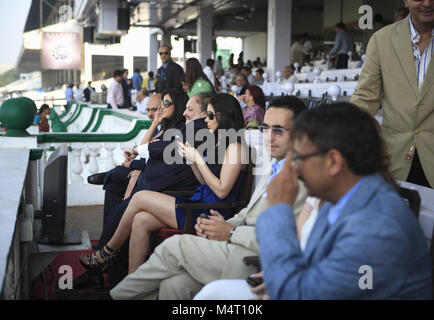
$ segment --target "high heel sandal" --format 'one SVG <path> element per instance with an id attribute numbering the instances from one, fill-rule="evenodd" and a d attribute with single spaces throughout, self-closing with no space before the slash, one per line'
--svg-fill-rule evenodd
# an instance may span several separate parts
<path id="1" fill-rule="evenodd" d="M 93 254 L 87 254 L 79 256 L 79 260 L 82 266 L 89 270 L 93 270 L 102 272 L 108 267 L 111 262 L 115 261 L 120 252 L 119 250 L 115 250 L 111 248 L 107 245 L 106 245 L 98 251 L 92 253 Z M 99 252 L 100 256 L 99 261 L 97 256 L 97 252 Z M 105 248 L 109 253 L 104 250 Z"/>

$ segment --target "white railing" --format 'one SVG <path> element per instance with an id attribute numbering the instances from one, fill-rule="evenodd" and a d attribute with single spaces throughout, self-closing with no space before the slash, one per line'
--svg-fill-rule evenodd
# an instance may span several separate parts
<path id="1" fill-rule="evenodd" d="M 321 82 L 352 81 L 357 80 L 360 76 L 362 68 L 357 68 L 355 69 L 344 69 L 323 71 L 318 69 L 312 69 L 312 71 L 305 73 L 296 73 L 295 75 L 299 82 L 312 82 L 318 79 Z"/>
<path id="2" fill-rule="evenodd" d="M 87 183 L 87 177 L 90 175 L 110 170 L 124 161 L 123 150 L 136 144 L 140 144 L 145 134 L 146 130 L 142 130 L 139 135 L 130 141 L 122 142 L 71 142 L 67 144 L 71 149 L 68 159 L 68 206 L 99 205 L 103 204 L 104 200 L 104 192 L 101 186 L 92 185 Z M 259 179 L 258 176 L 262 175 L 264 166 L 271 160 L 265 150 L 262 135 L 258 130 L 246 130 L 245 135 L 247 144 L 256 149 L 256 166 L 254 170 L 255 180 Z M 42 191 L 43 184 L 43 172 L 46 162 L 53 150 L 59 146 L 59 143 L 43 143 L 38 146 L 44 150 L 39 169 L 40 173 L 39 186 Z"/>
<path id="3" fill-rule="evenodd" d="M 303 97 L 309 97 L 307 96 L 317 97 L 321 97 L 326 94 L 332 97 L 332 100 L 337 100 L 338 97 L 342 95 L 351 96 L 353 93 L 357 84 L 357 81 L 344 81 L 346 82 L 320 83 L 322 82 L 314 83 L 298 83 L 294 84 L 290 83 L 286 83 L 284 84 L 276 82 L 265 82 L 261 87 L 263 91 L 266 96 L 275 95 L 273 96 L 288 95 L 295 95 L 297 94 Z"/>

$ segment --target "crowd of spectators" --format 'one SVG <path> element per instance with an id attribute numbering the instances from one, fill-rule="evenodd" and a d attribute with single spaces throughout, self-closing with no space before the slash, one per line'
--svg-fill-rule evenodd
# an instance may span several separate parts
<path id="1" fill-rule="evenodd" d="M 351 103 L 337 102 L 310 109 L 296 96 L 283 96 L 272 100 L 267 107 L 261 85 L 263 64 L 260 60 L 244 64 L 242 53 L 234 65 L 233 54 L 229 59 L 230 83 L 217 83 L 223 71 L 220 57 L 215 61 L 208 60 L 205 69 L 196 58 L 187 59 L 185 71 L 171 60 L 170 46 L 160 46 L 159 54 L 163 65 L 158 70 L 155 83 L 151 76 L 145 81 L 136 76 L 138 112 L 147 113 L 152 123 L 141 144 L 124 150 L 125 162 L 112 170 L 88 177 L 89 183 L 104 184 L 105 194 L 103 231 L 94 252 L 80 256 L 79 261 L 88 270 L 74 281 L 74 290 L 66 293 L 84 298 L 115 299 L 426 299 L 432 298 L 432 270 L 428 248 L 417 218 L 401 196 L 395 177 L 429 187 L 433 187 L 432 151 L 423 139 L 428 139 L 427 119 L 422 120 L 407 109 L 409 105 L 420 108 L 432 104 L 432 78 L 418 73 L 410 83 L 400 69 L 398 58 L 393 58 L 393 44 L 408 43 L 410 32 L 430 33 L 434 26 L 434 20 L 419 10 L 424 5 L 419 1 L 408 1 L 412 18 L 402 20 L 375 33 L 369 41 L 365 66 Z M 239 130 L 258 128 L 270 159 L 246 206 L 239 212 L 219 205 L 236 201 L 247 185 L 245 181 L 251 159 L 244 133 L 233 138 L 221 133 L 225 130 Z M 121 107 L 126 96 L 122 90 L 123 70 L 118 70 L 108 92 L 109 107 Z M 154 249 L 151 243 L 150 233 L 167 228 L 183 230 L 189 219 L 194 227 L 193 234 L 177 234 L 169 237 Z M 336 44 L 331 53 L 336 54 L 338 66 L 343 66 L 348 58 L 343 56 L 351 44 L 342 25 L 338 23 Z M 103 282 L 102 273 L 108 270 L 110 287 L 94 291 L 76 290 Z M 428 54 L 416 40 L 411 57 L 420 65 Z M 382 130 L 373 117 L 381 104 L 389 131 Z M 294 48 L 302 58 L 311 51 L 304 46 L 305 38 L 300 37 Z M 283 69 L 283 81 L 292 83 L 295 70 L 291 64 Z M 205 210 L 194 206 L 187 218 L 185 203 L 198 205 L 205 202 L 213 204 Z M 251 256 L 259 256 L 258 267 L 244 263 Z M 191 195 L 167 194 L 167 190 L 195 191 Z M 406 67 L 416 73 L 412 60 Z M 414 122 L 422 128 L 413 134 Z M 258 68 L 254 77 L 250 65 Z M 167 163 L 167 156 L 177 161 Z M 434 46 L 432 38 L 426 45 Z"/>

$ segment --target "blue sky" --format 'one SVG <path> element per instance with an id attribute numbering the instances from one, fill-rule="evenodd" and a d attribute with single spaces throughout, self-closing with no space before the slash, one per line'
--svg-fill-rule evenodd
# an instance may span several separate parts
<path id="1" fill-rule="evenodd" d="M 0 0 L 0 41 L 2 49 L 0 52 L 0 65 L 7 64 L 13 67 L 15 66 L 18 55 L 22 46 L 24 25 L 26 21 L 31 2 L 31 0 L 22 0 L 16 1 L 4 0 Z"/>

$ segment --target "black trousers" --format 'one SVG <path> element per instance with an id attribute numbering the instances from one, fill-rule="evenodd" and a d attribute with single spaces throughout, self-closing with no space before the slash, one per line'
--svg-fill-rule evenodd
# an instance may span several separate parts
<path id="1" fill-rule="evenodd" d="M 338 54 L 337 57 L 337 62 L 336 69 L 347 69 L 348 67 L 348 62 L 349 56 L 346 54 Z"/>
<path id="2" fill-rule="evenodd" d="M 417 150 L 416 148 L 414 155 L 411 167 L 410 172 L 407 178 L 407 182 L 408 182 L 420 185 L 427 187 L 432 188 L 425 176 L 418 154 Z"/>
<path id="3" fill-rule="evenodd" d="M 103 229 L 99 240 L 98 247 L 99 248 L 103 247 L 111 238 L 118 225 L 117 221 L 113 221 L 113 213 L 114 209 L 120 205 L 123 201 L 124 195 L 129 182 L 128 175 L 130 173 L 131 169 L 122 166 L 118 166 L 111 170 L 107 174 L 106 181 L 104 185 L 105 193 L 104 205 L 103 224 Z"/>

